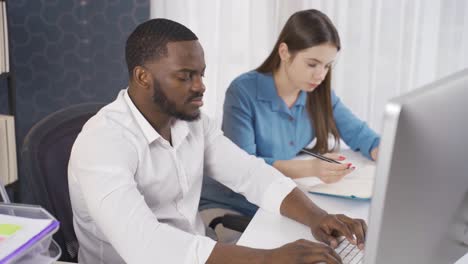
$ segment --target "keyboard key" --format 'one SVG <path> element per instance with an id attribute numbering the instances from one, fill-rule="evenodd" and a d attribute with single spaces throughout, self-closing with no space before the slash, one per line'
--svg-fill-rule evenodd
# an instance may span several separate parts
<path id="1" fill-rule="evenodd" d="M 343 264 L 360 264 L 362 263 L 363 255 L 363 251 L 361 250 L 356 246 L 352 244 L 346 239 L 342 237 L 338 239 L 338 246 L 335 250 L 342 259 L 343 260 Z"/>

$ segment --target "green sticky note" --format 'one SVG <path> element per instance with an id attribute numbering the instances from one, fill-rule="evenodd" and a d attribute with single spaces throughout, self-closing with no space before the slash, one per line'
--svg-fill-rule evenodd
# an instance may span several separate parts
<path id="1" fill-rule="evenodd" d="M 12 224 L 0 224 L 0 235 L 9 236 L 13 235 L 15 232 L 21 229 L 21 226 Z"/>

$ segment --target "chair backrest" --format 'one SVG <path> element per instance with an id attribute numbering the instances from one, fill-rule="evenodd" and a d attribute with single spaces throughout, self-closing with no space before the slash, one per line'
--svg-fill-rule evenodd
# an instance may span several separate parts
<path id="1" fill-rule="evenodd" d="M 21 153 L 22 170 L 20 182 L 21 202 L 31 204 L 37 204 L 43 207 L 55 216 L 60 222 L 60 229 L 53 237 L 61 247 L 63 252 L 61 260 L 70 261 L 76 261 L 78 249 L 78 244 L 73 227 L 73 216 L 69 194 L 67 172 L 68 163 L 72 146 L 77 136 L 88 119 L 94 115 L 105 105 L 102 103 L 86 103 L 69 107 L 53 113 L 49 115 L 31 128 L 24 141 Z"/>

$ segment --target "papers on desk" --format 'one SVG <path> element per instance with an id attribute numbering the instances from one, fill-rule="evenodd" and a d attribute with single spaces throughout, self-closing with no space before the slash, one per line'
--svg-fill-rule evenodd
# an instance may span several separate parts
<path id="1" fill-rule="evenodd" d="M 50 233 L 54 229 L 58 227 L 58 222 L 52 219 L 34 219 L 15 216 L 0 214 L 0 264 L 5 262 L 24 251 L 27 251 L 30 247 Z"/>
<path id="2" fill-rule="evenodd" d="M 375 162 L 368 160 L 359 153 L 358 153 L 348 149 L 339 152 L 346 157 L 345 163 L 352 163 L 356 168 L 354 171 L 347 175 L 337 183 L 329 184 L 322 183 L 317 177 L 310 177 L 295 179 L 300 188 L 311 193 L 333 196 L 351 199 L 369 199 L 372 197 L 372 193 L 375 175 Z M 303 159 L 307 157 L 301 155 L 298 159 Z"/>

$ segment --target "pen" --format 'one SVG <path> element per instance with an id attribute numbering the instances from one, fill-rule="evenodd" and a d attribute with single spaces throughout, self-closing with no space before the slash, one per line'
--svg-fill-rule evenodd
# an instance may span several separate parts
<path id="1" fill-rule="evenodd" d="M 317 153 L 312 152 L 305 149 L 301 149 L 300 154 L 301 152 L 315 157 L 324 161 L 326 161 L 332 163 L 341 164 L 341 163 L 335 160 L 328 158 Z"/>

